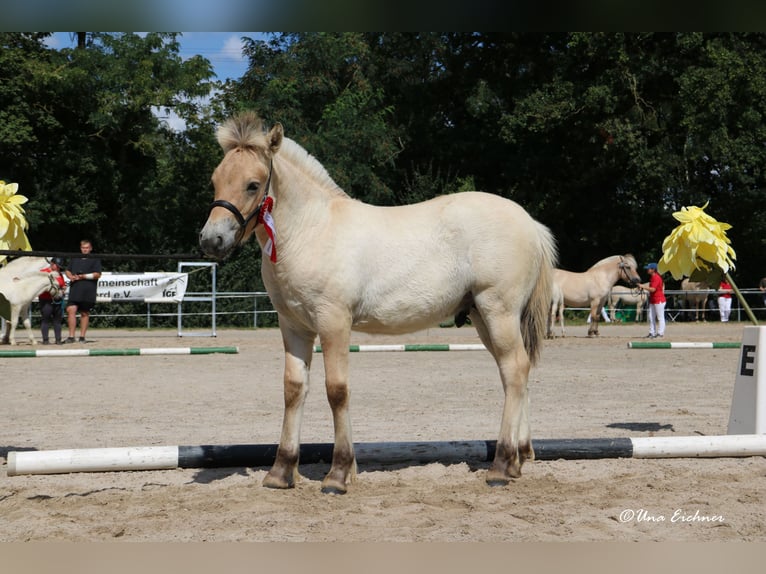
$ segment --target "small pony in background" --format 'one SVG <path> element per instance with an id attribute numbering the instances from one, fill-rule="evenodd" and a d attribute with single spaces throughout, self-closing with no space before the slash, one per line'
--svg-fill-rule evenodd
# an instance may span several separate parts
<path id="1" fill-rule="evenodd" d="M 49 261 L 43 257 L 24 256 L 13 260 L 0 269 L 0 314 L 6 321 L 6 329 L 1 343 L 16 346 L 15 332 L 20 318 L 21 318 L 31 344 L 35 345 L 37 341 L 32 330 L 29 315 L 29 308 L 36 297 L 46 290 L 54 296 L 63 291 L 61 284 L 57 279 L 59 272 L 43 271 L 49 266 Z"/>

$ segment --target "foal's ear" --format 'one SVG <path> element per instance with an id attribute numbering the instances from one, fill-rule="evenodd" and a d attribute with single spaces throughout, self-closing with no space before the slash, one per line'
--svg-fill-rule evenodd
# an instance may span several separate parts
<path id="1" fill-rule="evenodd" d="M 276 123 L 272 128 L 267 135 L 267 137 L 269 144 L 269 148 L 273 154 L 274 153 L 277 152 L 282 142 L 283 136 L 283 127 L 281 123 Z"/>

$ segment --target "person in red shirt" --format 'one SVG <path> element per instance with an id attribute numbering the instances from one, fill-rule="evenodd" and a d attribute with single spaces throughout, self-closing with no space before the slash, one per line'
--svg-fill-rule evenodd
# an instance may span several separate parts
<path id="1" fill-rule="evenodd" d="M 645 283 L 639 283 L 637 287 L 649 293 L 648 310 L 649 334 L 645 337 L 650 338 L 660 338 L 664 337 L 666 324 L 665 319 L 665 313 L 666 299 L 664 293 L 664 282 L 661 275 L 657 272 L 657 263 L 649 263 L 644 268 L 649 275 L 649 281 Z"/>
<path id="2" fill-rule="evenodd" d="M 725 277 L 722 278 L 718 288 L 719 294 L 717 299 L 718 303 L 721 322 L 728 322 L 731 311 L 732 300 L 731 295 L 732 291 L 732 287 Z"/>
<path id="3" fill-rule="evenodd" d="M 38 297 L 40 307 L 42 344 L 49 344 L 49 326 L 52 325 L 56 344 L 63 344 L 61 335 L 63 311 L 62 306 L 62 291 L 54 297 L 47 291 L 43 291 Z M 66 287 L 66 282 L 61 272 L 63 267 L 63 259 L 56 257 L 52 258 L 48 267 L 41 269 L 41 271 L 55 274 L 54 279 L 62 290 Z"/>

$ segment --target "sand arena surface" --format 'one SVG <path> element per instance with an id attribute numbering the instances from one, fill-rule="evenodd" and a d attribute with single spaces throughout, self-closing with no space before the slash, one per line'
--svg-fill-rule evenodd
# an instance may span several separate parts
<path id="1" fill-rule="evenodd" d="M 8 451 L 128 446 L 277 443 L 281 427 L 283 354 L 278 330 L 221 330 L 216 338 L 177 337 L 175 331 L 92 331 L 86 348 L 239 346 L 240 354 L 122 357 L 2 358 L 2 433 L 0 437 L 0 541 L 560 541 L 766 541 L 766 461 L 763 457 L 702 459 L 554 461 L 527 462 L 522 477 L 506 487 L 490 488 L 484 482 L 487 464 L 360 465 L 358 477 L 346 496 L 321 495 L 320 484 L 328 465 L 301 465 L 302 479 L 293 490 L 277 491 L 260 487 L 267 467 L 7 476 L 5 462 Z M 602 325 L 600 339 L 586 339 L 586 326 L 569 326 L 567 338 L 548 341 L 530 379 L 532 438 L 586 438 L 725 434 L 739 355 L 738 349 L 652 350 L 628 349 L 627 342 L 645 336 L 646 324 Z M 356 353 L 351 354 L 351 414 L 356 442 L 484 440 L 497 438 L 503 393 L 493 360 L 485 351 Z M 324 392 L 321 354 L 315 356 L 302 433 L 303 442 L 332 442 L 332 423 Z M 669 323 L 665 341 L 740 341 L 744 324 Z M 353 344 L 414 343 L 479 343 L 473 328 L 435 328 L 402 337 L 353 336 Z"/>

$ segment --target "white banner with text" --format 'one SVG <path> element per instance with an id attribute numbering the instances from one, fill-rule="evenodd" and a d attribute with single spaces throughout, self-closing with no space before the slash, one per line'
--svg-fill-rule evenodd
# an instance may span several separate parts
<path id="1" fill-rule="evenodd" d="M 188 273 L 168 272 L 151 272 L 137 273 L 103 272 L 98 282 L 97 297 L 97 302 L 116 302 L 120 301 L 131 302 L 162 303 L 182 302 L 188 281 Z"/>

